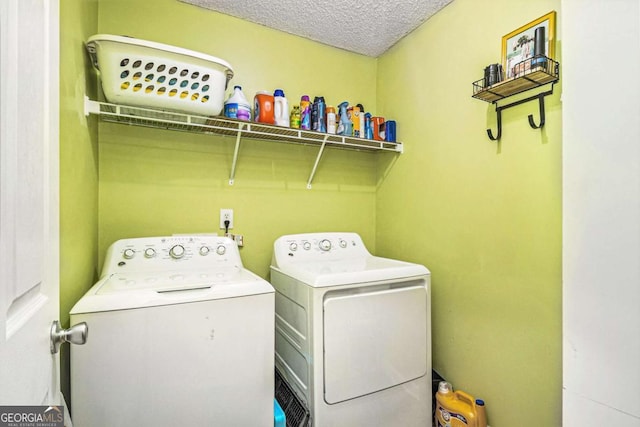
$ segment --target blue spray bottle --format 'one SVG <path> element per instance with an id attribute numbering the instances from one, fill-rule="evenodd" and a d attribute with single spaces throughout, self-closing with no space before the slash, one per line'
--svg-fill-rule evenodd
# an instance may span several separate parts
<path id="1" fill-rule="evenodd" d="M 373 139 L 373 130 L 371 122 L 371 117 L 372 117 L 371 113 L 368 112 L 364 114 L 365 122 L 364 132 L 364 137 L 367 139 Z"/>
<path id="2" fill-rule="evenodd" d="M 340 118 L 337 130 L 337 135 L 352 136 L 353 131 L 352 128 L 352 124 L 347 114 L 348 101 L 345 101 L 338 105 Z"/>

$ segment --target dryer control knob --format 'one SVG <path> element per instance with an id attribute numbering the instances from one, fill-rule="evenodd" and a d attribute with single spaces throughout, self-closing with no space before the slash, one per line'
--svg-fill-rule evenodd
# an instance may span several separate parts
<path id="1" fill-rule="evenodd" d="M 205 246 L 202 246 L 199 250 L 200 255 L 204 256 L 208 255 L 210 251 L 209 247 Z"/>
<path id="2" fill-rule="evenodd" d="M 306 240 L 303 244 L 304 251 L 305 250 L 310 250 L 311 248 L 311 243 L 307 241 Z"/>
<path id="3" fill-rule="evenodd" d="M 321 250 L 325 251 L 329 251 L 331 248 L 331 243 L 328 239 L 324 239 L 319 242 L 319 246 Z"/>
<path id="4" fill-rule="evenodd" d="M 347 242 L 344 240 L 340 239 L 339 244 L 341 248 L 346 248 L 347 246 Z"/>
<path id="5" fill-rule="evenodd" d="M 185 253 L 185 248 L 181 245 L 175 245 L 169 250 L 169 254 L 172 258 L 177 259 L 179 259 L 183 257 Z"/>
<path id="6" fill-rule="evenodd" d="M 146 250 L 145 248 L 144 254 L 145 258 L 151 258 L 155 257 L 156 253 L 156 251 L 152 248 L 147 248 Z"/>
<path id="7" fill-rule="evenodd" d="M 296 251 L 298 247 L 297 243 L 293 242 L 291 244 L 290 242 L 289 249 L 292 251 Z"/>
<path id="8" fill-rule="evenodd" d="M 224 255 L 226 251 L 226 247 L 223 245 L 218 245 L 216 249 L 216 253 L 219 255 Z"/>
<path id="9" fill-rule="evenodd" d="M 125 249 L 123 253 L 123 257 L 126 259 L 132 259 L 135 255 L 135 251 L 132 249 Z"/>

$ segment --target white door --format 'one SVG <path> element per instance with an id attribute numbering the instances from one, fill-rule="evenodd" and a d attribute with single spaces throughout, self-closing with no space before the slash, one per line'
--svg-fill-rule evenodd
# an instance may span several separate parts
<path id="1" fill-rule="evenodd" d="M 0 405 L 60 405 L 58 357 L 50 352 L 49 334 L 52 321 L 58 319 L 59 305 L 58 205 L 59 25 L 58 0 L 0 0 L 0 283 Z"/>

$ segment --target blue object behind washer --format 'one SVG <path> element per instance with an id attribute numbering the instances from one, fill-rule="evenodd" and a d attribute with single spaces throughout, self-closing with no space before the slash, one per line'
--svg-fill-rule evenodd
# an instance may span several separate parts
<path id="1" fill-rule="evenodd" d="M 286 419 L 284 411 L 282 409 L 276 400 L 274 398 L 274 427 L 286 427 Z"/>

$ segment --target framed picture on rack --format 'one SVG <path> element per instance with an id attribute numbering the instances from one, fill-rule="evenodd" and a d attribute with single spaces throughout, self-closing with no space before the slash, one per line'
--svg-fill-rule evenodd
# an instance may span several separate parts
<path id="1" fill-rule="evenodd" d="M 502 64 L 506 79 L 512 78 L 522 74 L 526 74 L 530 69 L 532 62 L 526 60 L 534 57 L 535 47 L 535 32 L 537 28 L 542 27 L 544 28 L 545 41 L 544 46 L 544 55 L 554 60 L 555 48 L 555 28 L 556 12 L 552 11 L 521 27 L 509 33 L 502 38 Z M 527 62 L 520 64 L 523 60 Z"/>

